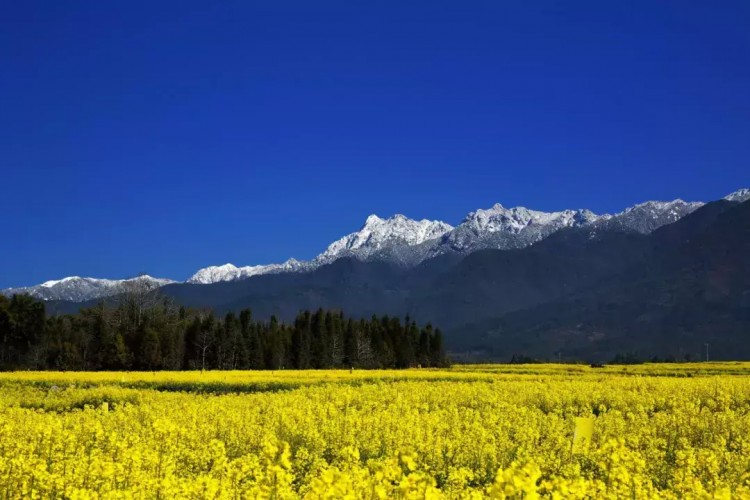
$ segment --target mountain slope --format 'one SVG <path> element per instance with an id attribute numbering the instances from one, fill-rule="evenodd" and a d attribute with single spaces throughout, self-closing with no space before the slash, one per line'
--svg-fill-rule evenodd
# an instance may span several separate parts
<path id="1" fill-rule="evenodd" d="M 475 348 L 482 346 L 489 348 L 493 355 L 502 359 L 516 352 L 526 352 L 536 356 L 554 358 L 558 352 L 563 356 L 609 359 L 617 353 L 632 352 L 648 355 L 701 358 L 707 343 L 714 358 L 733 359 L 750 357 L 750 206 L 750 202 L 736 204 L 717 202 L 707 206 L 693 216 L 656 232 L 649 239 L 653 250 L 649 259 L 597 286 L 579 291 L 562 300 L 541 304 L 466 327 L 463 332 Z"/>

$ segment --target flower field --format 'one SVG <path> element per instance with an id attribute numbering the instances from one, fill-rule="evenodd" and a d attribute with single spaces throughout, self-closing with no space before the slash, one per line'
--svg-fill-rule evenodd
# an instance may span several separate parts
<path id="1" fill-rule="evenodd" d="M 475 365 L 442 370 L 370 371 L 184 372 L 118 372 L 94 373 L 22 372 L 0 374 L 0 498 L 627 498 L 750 498 L 750 363 L 703 363 L 596 367 L 577 365 Z"/>

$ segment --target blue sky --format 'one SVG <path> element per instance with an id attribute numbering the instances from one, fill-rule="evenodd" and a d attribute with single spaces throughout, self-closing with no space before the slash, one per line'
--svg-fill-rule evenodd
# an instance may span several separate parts
<path id="1" fill-rule="evenodd" d="M 143 272 L 183 280 L 199 267 L 227 262 L 244 265 L 312 257 L 333 240 L 358 228 L 369 213 L 440 219 L 456 224 L 469 211 L 499 203 L 549 210 L 584 207 L 608 213 L 647 199 L 713 200 L 750 183 L 750 2 L 661 1 L 607 2 L 403 2 L 139 2 L 37 2 L 31 0 L 7 4 L 0 19 L 0 192 L 4 215 L 0 255 L 0 287 L 25 285 L 70 275 L 124 277 Z"/>

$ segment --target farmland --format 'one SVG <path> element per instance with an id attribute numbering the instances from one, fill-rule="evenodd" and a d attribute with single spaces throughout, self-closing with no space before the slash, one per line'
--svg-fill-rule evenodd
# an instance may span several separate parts
<path id="1" fill-rule="evenodd" d="M 750 363 L 697 363 L 591 367 L 583 365 L 459 365 L 450 369 L 366 370 L 127 372 L 10 372 L 0 374 L 0 493 L 1 497 L 120 498 L 625 498 L 733 498 L 750 496 Z M 590 441 L 576 434 L 580 416 L 593 426 Z"/>

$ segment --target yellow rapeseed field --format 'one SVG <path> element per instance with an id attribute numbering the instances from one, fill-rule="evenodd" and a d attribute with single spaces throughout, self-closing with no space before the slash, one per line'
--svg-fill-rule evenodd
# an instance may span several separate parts
<path id="1" fill-rule="evenodd" d="M 579 365 L 492 365 L 458 366 L 448 370 L 105 373 L 18 372 L 0 374 L 0 497 L 5 498 L 656 498 L 750 498 L 750 363 L 699 363 L 595 368 Z"/>

